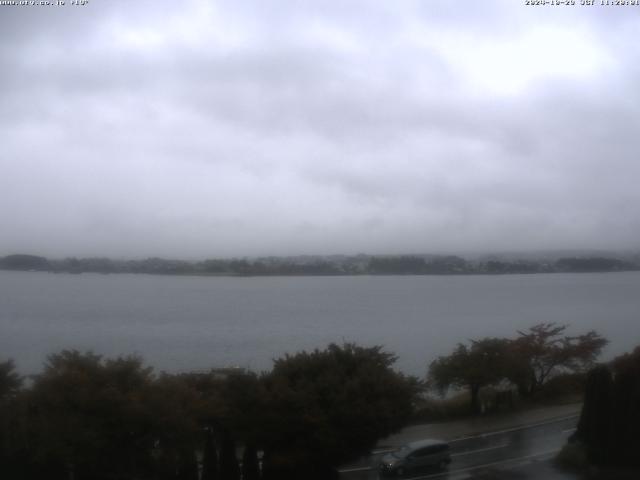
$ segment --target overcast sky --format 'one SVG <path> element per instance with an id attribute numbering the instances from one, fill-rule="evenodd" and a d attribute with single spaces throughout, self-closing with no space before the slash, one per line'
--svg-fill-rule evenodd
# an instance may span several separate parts
<path id="1" fill-rule="evenodd" d="M 640 7 L 529 7 L 522 1 L 292 1 L 173 1 L 90 0 L 86 6 L 0 6 L 0 254 L 28 252 L 52 256 L 172 257 L 191 258 L 277 254 L 452 252 L 576 248 L 638 249 L 640 234 L 640 41 Z"/>

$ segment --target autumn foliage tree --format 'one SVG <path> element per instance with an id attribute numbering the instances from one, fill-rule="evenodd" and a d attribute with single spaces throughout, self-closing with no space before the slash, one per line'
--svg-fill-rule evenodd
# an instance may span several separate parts
<path id="1" fill-rule="evenodd" d="M 600 354 L 607 341 L 593 330 L 577 336 L 564 335 L 568 326 L 551 323 L 542 323 L 520 332 L 516 339 L 500 338 L 486 338 L 479 340 L 472 340 L 469 345 L 459 344 L 450 355 L 441 356 L 430 364 L 428 374 L 428 384 L 443 394 L 449 387 L 466 388 L 470 393 L 470 410 L 475 413 L 480 411 L 479 397 L 482 387 L 508 382 L 516 386 L 522 397 L 531 397 L 540 391 L 551 378 L 561 373 L 586 372 Z"/>
<path id="2" fill-rule="evenodd" d="M 523 396 L 529 397 L 535 395 L 545 384 L 548 380 L 558 373 L 577 372 L 584 372 L 591 367 L 608 341 L 593 330 L 579 336 L 570 336 L 565 334 L 568 325 L 558 325 L 554 323 L 542 323 L 534 326 L 525 331 L 518 331 L 519 337 L 511 342 L 510 366 L 508 377 L 518 388 L 519 393 Z"/>
<path id="3" fill-rule="evenodd" d="M 428 383 L 443 394 L 451 387 L 466 388 L 470 391 L 470 409 L 472 413 L 480 412 L 479 394 L 482 387 L 496 383 L 505 378 L 507 369 L 506 364 L 510 343 L 507 339 L 495 338 L 486 338 L 479 340 L 471 341 L 469 346 L 459 343 L 451 355 L 439 357 L 429 365 Z"/>

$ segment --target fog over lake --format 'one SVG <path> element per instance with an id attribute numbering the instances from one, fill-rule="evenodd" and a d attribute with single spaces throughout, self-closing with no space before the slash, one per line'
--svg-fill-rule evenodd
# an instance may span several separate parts
<path id="1" fill-rule="evenodd" d="M 540 8 L 508 0 L 475 2 L 350 0 L 250 2 L 226 0 L 151 1 L 93 0 L 46 6 L 0 4 L 0 146 L 0 258 L 26 253 L 72 264 L 75 259 L 179 259 L 190 261 L 245 258 L 416 255 L 507 256 L 515 262 L 552 251 L 601 257 L 616 252 L 635 265 L 640 261 L 640 161 L 640 67 L 638 6 L 580 5 Z M 468 276 L 207 278 L 124 275 L 23 273 L 0 271 L 0 358 L 13 357 L 22 373 L 39 372 L 47 355 L 68 347 L 110 355 L 138 353 L 156 368 L 177 371 L 230 365 L 269 370 L 273 357 L 348 340 L 364 345 L 381 344 L 397 354 L 400 369 L 422 376 L 429 361 L 469 338 L 512 335 L 539 322 L 568 323 L 576 335 L 593 328 L 612 341 L 603 354 L 607 359 L 640 343 L 638 286 L 640 273 Z"/>
<path id="2" fill-rule="evenodd" d="M 0 271 L 0 351 L 4 357 L 14 358 L 21 373 L 38 373 L 47 355 L 64 348 L 89 349 L 107 356 L 138 353 L 153 367 L 173 372 L 234 365 L 259 370 L 269 369 L 274 358 L 303 349 L 322 348 L 330 342 L 353 341 L 361 345 L 381 344 L 398 355 L 397 368 L 422 377 L 428 363 L 438 355 L 449 353 L 457 342 L 485 336 L 508 336 L 542 321 L 571 324 L 568 334 L 579 334 L 593 328 L 611 341 L 602 358 L 607 359 L 633 348 L 639 342 L 638 325 L 640 272 L 592 274 L 566 274 L 446 276 L 271 277 L 255 278 L 83 274 L 79 275 Z"/>
<path id="3" fill-rule="evenodd" d="M 638 250 L 640 234 L 639 206 L 640 90 L 640 48 L 636 48 L 640 21 L 638 6 L 590 6 L 530 7 L 524 1 L 486 0 L 482 2 L 349 0 L 252 2 L 195 0 L 169 1 L 92 0 L 82 7 L 2 7 L 0 14 L 0 105 L 0 225 L 0 254 L 29 253 L 50 257 L 175 258 L 215 258 L 276 255 L 449 253 L 570 249 Z"/>

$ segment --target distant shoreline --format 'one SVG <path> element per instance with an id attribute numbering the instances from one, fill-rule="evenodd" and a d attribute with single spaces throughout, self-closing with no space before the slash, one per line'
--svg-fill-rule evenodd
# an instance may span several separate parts
<path id="1" fill-rule="evenodd" d="M 120 273 L 185 276 L 246 277 L 353 276 L 373 275 L 378 276 L 422 276 L 497 275 L 555 273 L 595 273 L 640 271 L 640 256 L 614 257 L 590 256 L 535 259 L 509 259 L 497 256 L 471 260 L 457 256 L 417 255 L 376 256 L 366 255 L 305 256 L 291 257 L 265 257 L 253 259 L 208 259 L 200 261 L 189 261 L 154 258 L 139 260 L 116 260 L 102 257 L 53 259 L 27 254 L 15 254 L 0 258 L 0 270 L 11 271 L 33 271 L 75 274 L 85 273 L 114 274 Z"/>

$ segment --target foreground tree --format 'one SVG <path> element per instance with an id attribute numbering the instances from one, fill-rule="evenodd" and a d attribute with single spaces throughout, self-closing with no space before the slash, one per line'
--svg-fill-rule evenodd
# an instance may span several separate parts
<path id="1" fill-rule="evenodd" d="M 24 409 L 20 403 L 19 395 L 23 380 L 15 370 L 15 365 L 11 359 L 0 363 L 0 467 L 0 473 L 8 478 L 17 478 L 20 474 L 21 466 L 24 462 L 24 453 L 25 437 L 21 434 L 24 430 L 23 416 Z"/>
<path id="2" fill-rule="evenodd" d="M 614 361 L 612 366 L 614 381 L 612 396 L 613 408 L 613 437 L 611 441 L 613 448 L 612 458 L 617 464 L 635 467 L 640 467 L 638 432 L 640 432 L 640 346 L 635 348 L 633 352 L 617 357 Z"/>
<path id="3" fill-rule="evenodd" d="M 495 338 L 484 338 L 483 340 L 471 341 L 470 346 L 459 344 L 451 355 L 439 357 L 429 365 L 428 383 L 443 394 L 451 387 L 466 388 L 470 391 L 470 409 L 472 413 L 479 413 L 481 409 L 479 399 L 480 391 L 482 387 L 497 383 L 504 379 L 507 374 L 508 356 L 510 343 L 507 339 Z"/>
<path id="4" fill-rule="evenodd" d="M 222 437 L 222 441 L 220 459 L 220 480 L 240 480 L 240 469 L 236 455 L 236 444 L 230 432 L 224 430 Z"/>
<path id="5" fill-rule="evenodd" d="M 568 336 L 564 334 L 568 326 L 552 323 L 541 323 L 530 328 L 526 331 L 519 331 L 519 337 L 512 342 L 510 361 L 509 378 L 518 388 L 519 393 L 523 396 L 530 397 L 537 393 L 553 375 L 561 372 L 566 373 L 584 372 L 590 368 L 608 341 L 594 331 L 590 331 L 583 335 L 575 336 Z"/>
<path id="6" fill-rule="evenodd" d="M 256 447 L 251 444 L 246 445 L 243 453 L 242 470 L 242 480 L 260 480 L 260 473 L 258 456 Z"/>
<path id="7" fill-rule="evenodd" d="M 163 373 L 157 378 L 141 393 L 142 399 L 142 404 L 148 419 L 146 438 L 150 438 L 153 442 L 152 454 L 154 459 L 159 457 L 163 460 L 161 464 L 152 463 L 158 477 L 174 479 L 174 475 L 184 479 L 194 476 L 193 459 L 193 454 L 202 443 L 202 430 L 197 417 L 199 402 L 198 392 L 194 390 L 182 376 Z"/>
<path id="8" fill-rule="evenodd" d="M 412 413 L 413 401 L 418 390 L 416 381 L 394 371 L 391 367 L 396 359 L 392 354 L 384 352 L 381 347 L 364 348 L 351 344 L 338 345 L 332 344 L 324 350 L 315 350 L 311 353 L 303 352 L 276 360 L 272 372 L 263 378 L 268 396 L 268 405 L 263 420 L 264 478 L 334 478 L 337 474 L 335 467 L 369 452 L 375 445 L 378 439 L 386 436 L 402 427 Z"/>
<path id="9" fill-rule="evenodd" d="M 15 370 L 15 364 L 11 359 L 4 362 L 0 362 L 0 400 L 15 395 L 19 390 L 22 385 L 23 379 L 19 376 Z"/>
<path id="10" fill-rule="evenodd" d="M 152 420 L 144 403 L 142 393 L 151 383 L 151 369 L 143 366 L 139 358 L 133 357 L 104 360 L 98 355 L 73 351 L 64 351 L 59 354 L 50 356 L 45 366 L 44 373 L 36 377 L 32 390 L 28 393 L 31 455 L 36 469 L 43 469 L 64 476 L 72 475 L 78 480 L 86 478 L 101 478 L 110 474 L 135 474 L 149 464 L 154 439 L 147 434 Z"/>
<path id="11" fill-rule="evenodd" d="M 198 429 L 194 414 L 196 394 L 178 377 L 169 375 L 153 376 L 151 368 L 145 367 L 138 357 L 107 359 L 89 352 L 64 351 L 59 354 L 50 356 L 41 375 L 36 377 L 32 388 L 26 395 L 25 402 L 29 407 L 27 416 L 30 471 L 20 478 L 73 478 L 77 480 L 109 478 L 164 478 L 194 480 L 198 477 L 195 456 Z"/>
<path id="12" fill-rule="evenodd" d="M 612 435 L 612 419 L 613 411 L 612 392 L 613 378 L 609 368 L 603 365 L 594 368 L 588 372 L 583 407 L 576 432 L 576 436 L 585 440 L 588 447 L 587 455 L 591 462 L 598 464 L 604 464 L 608 463 L 611 449 L 609 447 Z"/>
<path id="13" fill-rule="evenodd" d="M 640 467 L 640 458 L 638 454 L 638 431 L 640 431 L 640 346 L 632 352 L 616 358 L 610 365 L 601 365 L 594 368 L 589 372 L 583 407 L 577 430 L 572 439 L 584 447 L 589 463 L 602 466 L 615 466 Z"/>
<path id="14" fill-rule="evenodd" d="M 202 471 L 201 480 L 218 480 L 219 477 L 218 472 L 218 457 L 215 443 L 213 433 L 211 428 L 207 428 L 205 431 L 205 440 L 203 452 Z"/>

